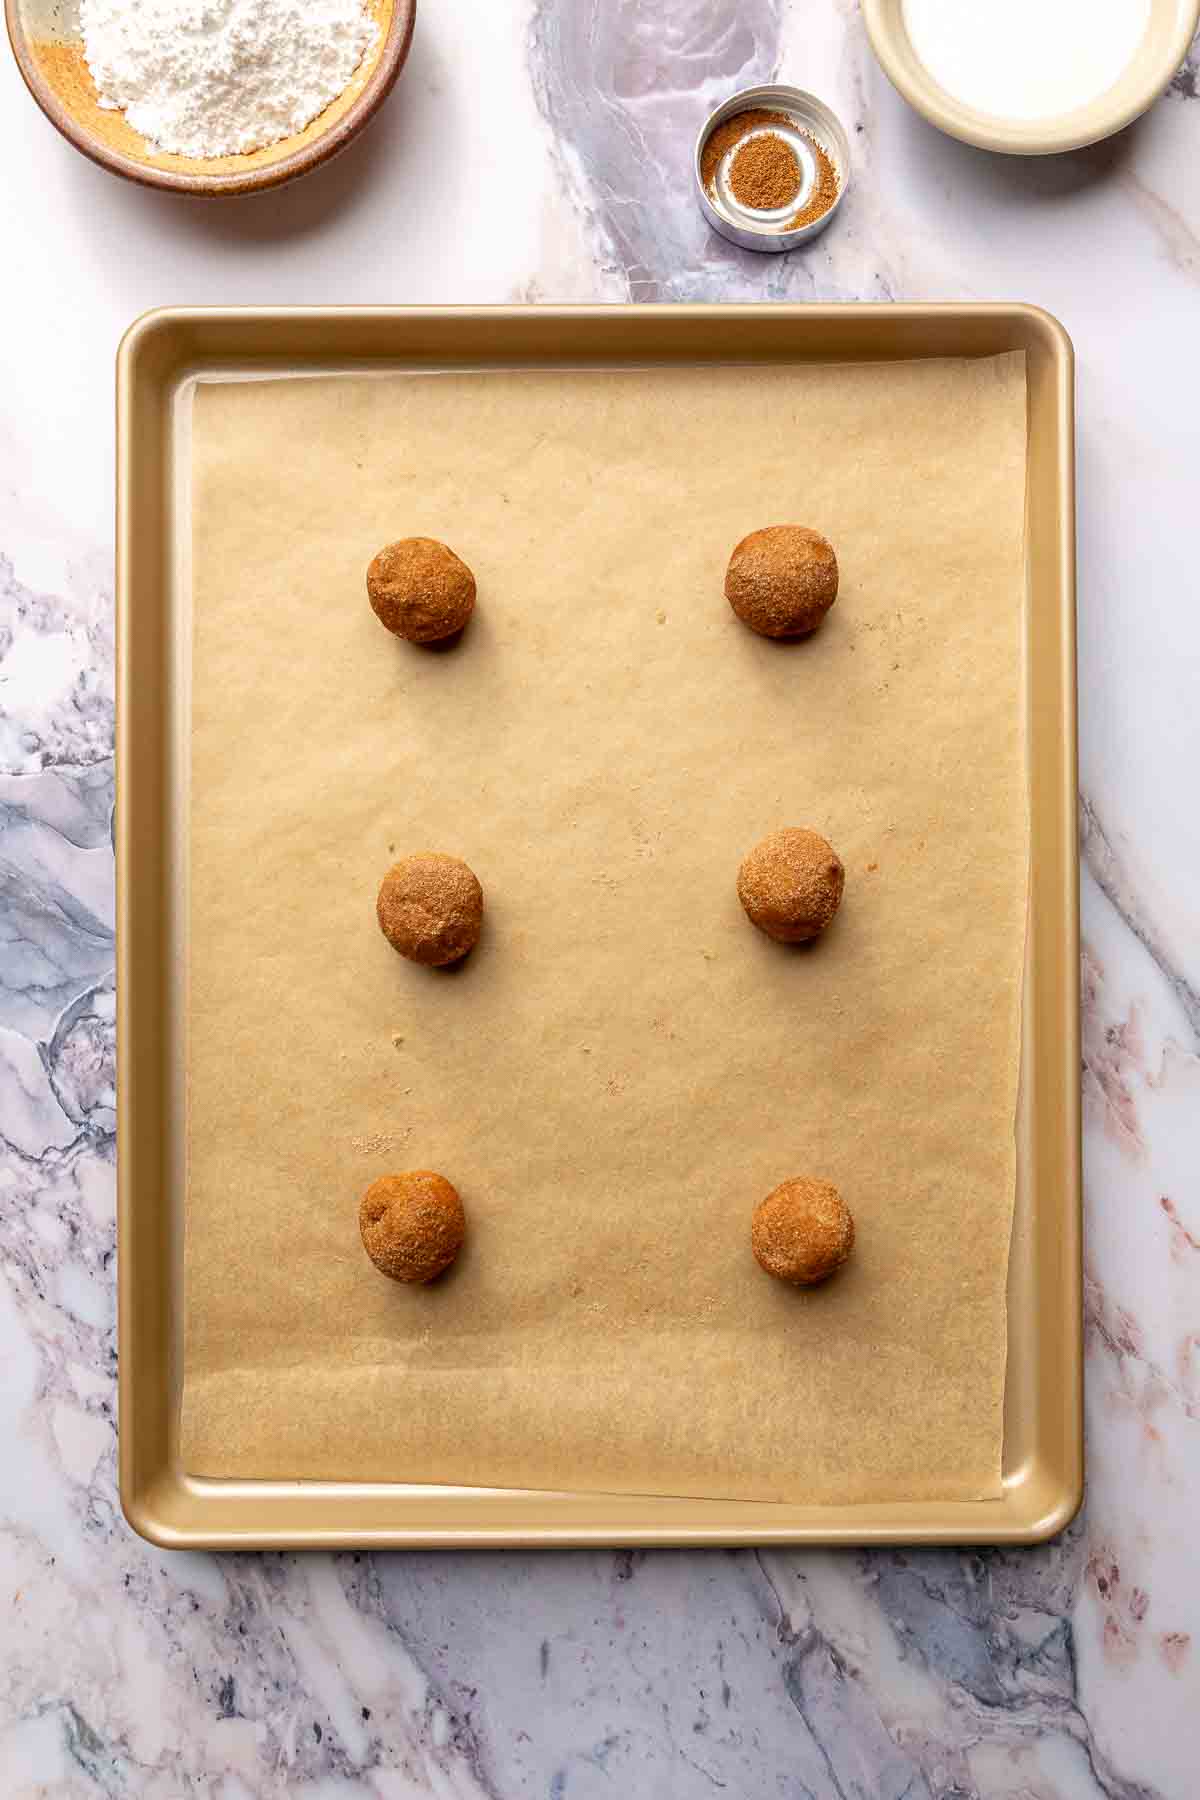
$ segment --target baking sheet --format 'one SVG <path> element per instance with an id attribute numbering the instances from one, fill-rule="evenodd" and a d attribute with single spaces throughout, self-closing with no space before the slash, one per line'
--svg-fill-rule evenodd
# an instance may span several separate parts
<path id="1" fill-rule="evenodd" d="M 1020 693 L 1025 406 L 1021 357 L 872 367 L 392 377 L 203 386 L 196 392 L 188 1193 L 182 1454 L 199 1475 L 453 1481 L 812 1500 L 988 1496 L 998 1489 L 1026 843 Z M 843 557 L 843 595 L 823 632 L 803 646 L 766 644 L 737 627 L 719 594 L 728 547 L 755 524 L 791 517 L 822 524 Z M 373 892 L 396 844 L 465 854 L 489 892 L 488 934 L 465 969 L 448 977 L 400 963 L 373 927 Z M 460 1185 L 474 1224 L 470 1253 L 446 1283 L 414 1295 L 377 1278 L 356 1244 L 359 1193 L 378 1172 L 421 1163 L 440 1167 Z M 738 859 L 761 833 L 787 821 L 826 829 L 848 863 L 847 903 L 815 951 L 786 951 L 746 927 L 732 887 Z M 433 656 L 389 641 L 365 608 L 361 571 L 381 541 L 411 530 L 446 537 L 480 577 L 480 613 L 459 648 Z M 808 1167 L 839 1180 L 860 1221 L 857 1258 L 835 1285 L 801 1296 L 765 1281 L 745 1248 L 749 1207 L 779 1178 Z"/>

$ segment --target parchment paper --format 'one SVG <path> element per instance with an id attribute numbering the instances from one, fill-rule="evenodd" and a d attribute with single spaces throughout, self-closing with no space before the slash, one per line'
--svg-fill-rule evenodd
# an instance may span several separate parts
<path id="1" fill-rule="evenodd" d="M 1021 357 L 894 366 L 353 377 L 200 386 L 194 406 L 194 581 L 189 1108 L 183 1452 L 188 1469 L 212 1477 L 392 1479 L 824 1501 L 993 1495 L 999 1480 L 1027 847 L 1021 691 L 1025 390 Z M 816 524 L 838 547 L 843 590 L 825 626 L 808 642 L 774 645 L 739 626 L 721 595 L 728 551 L 747 530 L 778 520 Z M 396 957 L 374 924 L 376 884 L 396 854 L 429 847 L 465 856 L 488 895 L 484 940 L 459 971 L 429 971 Z M 357 1241 L 357 1202 L 377 1174 L 427 1165 L 459 1185 L 472 1222 L 469 1250 L 444 1282 L 415 1292 L 378 1276 Z M 842 913 L 816 948 L 778 947 L 747 925 L 734 894 L 738 861 L 762 834 L 805 823 L 829 835 L 848 867 Z M 381 543 L 414 532 L 446 539 L 477 572 L 479 612 L 456 648 L 424 651 L 389 638 L 366 606 L 363 571 Z M 748 1251 L 750 1209 L 777 1181 L 806 1170 L 835 1179 L 857 1215 L 858 1251 L 837 1280 L 804 1294 L 763 1276 Z"/>

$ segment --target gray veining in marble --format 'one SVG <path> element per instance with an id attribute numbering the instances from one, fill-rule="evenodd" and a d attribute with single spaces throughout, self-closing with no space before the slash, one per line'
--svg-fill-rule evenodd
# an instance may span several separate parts
<path id="1" fill-rule="evenodd" d="M 823 237 L 802 257 L 764 257 L 732 247 L 709 230 L 694 199 L 691 148 L 712 107 L 740 88 L 796 76 L 780 71 L 781 27 L 789 9 L 778 0 L 749 0 L 739 7 L 715 6 L 706 0 L 620 0 L 612 6 L 576 5 L 573 0 L 538 0 L 531 29 L 531 68 L 540 108 L 556 133 L 565 179 L 574 183 L 584 170 L 584 205 L 605 259 L 621 276 L 630 301 L 728 300 L 743 283 L 765 298 L 793 299 L 890 299 L 889 277 L 879 268 L 865 274 L 854 248 L 866 216 L 853 184 L 839 216 L 840 256 Z M 845 48 L 838 101 L 860 173 L 868 160 L 863 46 L 856 42 Z"/>
<path id="2" fill-rule="evenodd" d="M 1191 1800 L 1200 1794 L 1200 1569 L 1193 1549 L 1200 1473 L 1200 952 L 1194 671 L 1200 664 L 1188 525 L 1194 503 L 1194 287 L 1200 272 L 1195 55 L 1145 126 L 1116 143 L 1054 165 L 1008 167 L 950 145 L 907 115 L 877 75 L 851 0 L 498 0 L 484 14 L 426 7 L 411 67 L 373 147 L 260 209 L 183 212 L 110 183 L 45 134 L 9 156 L 0 303 L 13 321 L 0 388 L 0 1532 L 0 1799 L 333 1796 L 684 1800 L 720 1791 L 744 1800 Z M 1061 306 L 1077 336 L 1081 362 L 1084 1030 L 1090 1499 L 1086 1515 L 1054 1544 L 1029 1552 L 208 1557 L 159 1553 L 130 1534 L 115 1489 L 112 605 L 100 528 L 71 525 L 106 512 L 110 357 L 115 330 L 143 305 L 170 298 L 493 298 L 544 290 L 566 270 L 571 292 L 642 299 L 1013 295 Z M 755 258 L 710 235 L 690 199 L 690 144 L 700 120 L 732 87 L 778 74 L 827 94 L 855 137 L 855 188 L 838 223 L 803 257 Z M 494 147 L 512 194 L 535 182 L 518 257 L 448 158 L 421 160 L 445 104 L 464 125 L 495 87 Z M 101 306 L 107 282 L 125 282 L 112 324 L 73 360 L 86 319 L 48 326 L 46 374 L 31 386 L 27 341 L 67 289 Z M 36 130 L 13 79 L 0 131 Z M 422 238 L 429 193 L 447 208 L 451 230 Z M 51 199 L 20 197 L 28 158 Z"/>

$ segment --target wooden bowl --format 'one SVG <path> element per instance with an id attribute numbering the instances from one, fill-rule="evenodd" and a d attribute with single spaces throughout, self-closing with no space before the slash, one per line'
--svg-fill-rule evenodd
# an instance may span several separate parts
<path id="1" fill-rule="evenodd" d="M 84 55 L 78 20 L 78 0 L 5 0 L 6 23 L 15 58 L 30 92 L 50 121 L 84 155 L 114 173 L 149 186 L 200 195 L 239 195 L 277 186 L 308 172 L 340 151 L 371 119 L 391 89 L 409 52 L 417 0 L 366 0 L 379 28 L 377 39 L 344 91 L 301 132 L 253 152 L 205 160 L 157 152 L 117 111 L 102 110 Z"/>

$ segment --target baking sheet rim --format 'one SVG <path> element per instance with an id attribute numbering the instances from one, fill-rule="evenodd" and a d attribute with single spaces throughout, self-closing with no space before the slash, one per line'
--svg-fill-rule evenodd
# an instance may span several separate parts
<path id="1" fill-rule="evenodd" d="M 804 345 L 806 361 L 895 360 L 897 335 L 928 332 L 923 349 L 909 356 L 963 355 L 963 344 L 943 341 L 965 332 L 983 336 L 973 352 L 982 355 L 1035 343 L 1047 364 L 1046 392 L 1038 402 L 1044 416 L 1054 411 L 1053 526 L 1037 553 L 1054 577 L 1039 580 L 1039 591 L 1053 578 L 1057 591 L 1059 724 L 1055 735 L 1074 785 L 1071 348 L 1060 326 L 1032 307 L 679 307 L 679 308 L 294 309 L 178 310 L 150 314 L 125 339 L 120 355 L 119 684 L 118 767 L 125 801 L 118 819 L 120 943 L 119 1012 L 125 1046 L 134 1044 L 136 970 L 146 973 L 146 956 L 126 957 L 143 897 L 132 881 L 133 846 L 142 810 L 127 729 L 132 715 L 131 614 L 155 547 L 161 560 L 170 553 L 170 504 L 160 486 L 157 535 L 135 552 L 146 488 L 153 489 L 153 433 L 135 432 L 137 408 L 148 400 L 159 432 L 170 433 L 169 415 L 181 384 L 194 379 L 203 362 L 241 365 L 247 374 L 263 375 L 263 358 L 274 359 L 280 373 L 299 372 L 283 364 L 298 353 L 306 374 L 354 364 L 353 341 L 380 331 L 399 340 L 390 355 L 367 351 L 377 366 L 440 366 L 428 351 L 429 334 L 461 351 L 442 367 L 636 365 L 638 363 L 798 360 L 794 344 L 761 348 L 780 328 L 801 326 L 828 343 Z M 158 1456 L 146 1459 L 137 1410 L 146 1395 L 139 1348 L 152 1309 L 159 1329 L 170 1326 L 168 1292 L 134 1325 L 138 1212 L 136 1168 L 131 1166 L 133 1081 L 122 1078 L 120 1104 L 122 1501 L 134 1527 L 162 1543 L 760 1542 L 768 1539 L 835 1541 L 1032 1541 L 1070 1518 L 1082 1494 L 1078 1326 L 1061 1343 L 1059 1465 L 1051 1490 L 1021 1522 L 995 1516 L 1033 1497 L 1038 1457 L 1010 1466 L 1006 1429 L 1005 1493 L 999 1501 L 807 1507 L 778 1502 L 677 1500 L 401 1485 L 200 1482 L 171 1463 L 170 1424 L 163 1444 L 162 1402 L 172 1397 L 159 1393 Z M 1068 1321 L 1078 1319 L 1078 1095 L 1057 1120 L 1059 1149 L 1065 1148 L 1060 1246 Z M 759 355 L 746 355 L 747 339 L 739 337 L 735 353 L 719 357 L 686 342 L 677 350 L 662 337 L 757 321 Z M 311 1501 L 325 1511 L 381 1501 L 411 1514 L 392 1523 L 293 1519 L 281 1515 Z M 421 1502 L 434 1502 L 442 1514 L 532 1502 L 534 1510 L 556 1515 L 492 1522 L 485 1516 L 442 1523 L 417 1518 Z M 1067 855 L 1060 953 L 1077 963 L 1077 918 L 1073 884 L 1078 880 L 1073 832 Z M 568 358 L 528 355 L 529 330 L 551 326 L 583 347 Z M 306 334 L 339 333 L 339 355 L 314 356 L 294 346 Z M 877 334 L 868 352 L 847 350 L 846 332 Z M 608 351 L 615 315 L 620 315 L 624 356 Z M 170 442 L 160 444 L 159 481 L 171 479 Z M 230 1516 L 249 1503 L 269 1509 L 253 1523 Z M 1078 1021 L 1070 1013 L 1059 1048 L 1069 1052 Z M 178 745 L 165 758 L 165 774 L 178 779 Z M 1032 850 L 1036 856 L 1037 809 L 1031 768 Z M 497 353 L 496 337 L 504 329 L 514 363 Z M 160 896 L 172 888 L 169 856 L 163 862 Z M 172 1250 L 174 1233 L 160 1229 L 158 1248 Z M 963 1515 L 988 1513 L 975 1530 Z M 1030 1068 L 1022 1052 L 1022 1091 Z M 605 1515 L 598 1521 L 584 1517 L 590 1508 Z M 294 349 L 286 351 L 281 334 L 289 333 Z"/>

